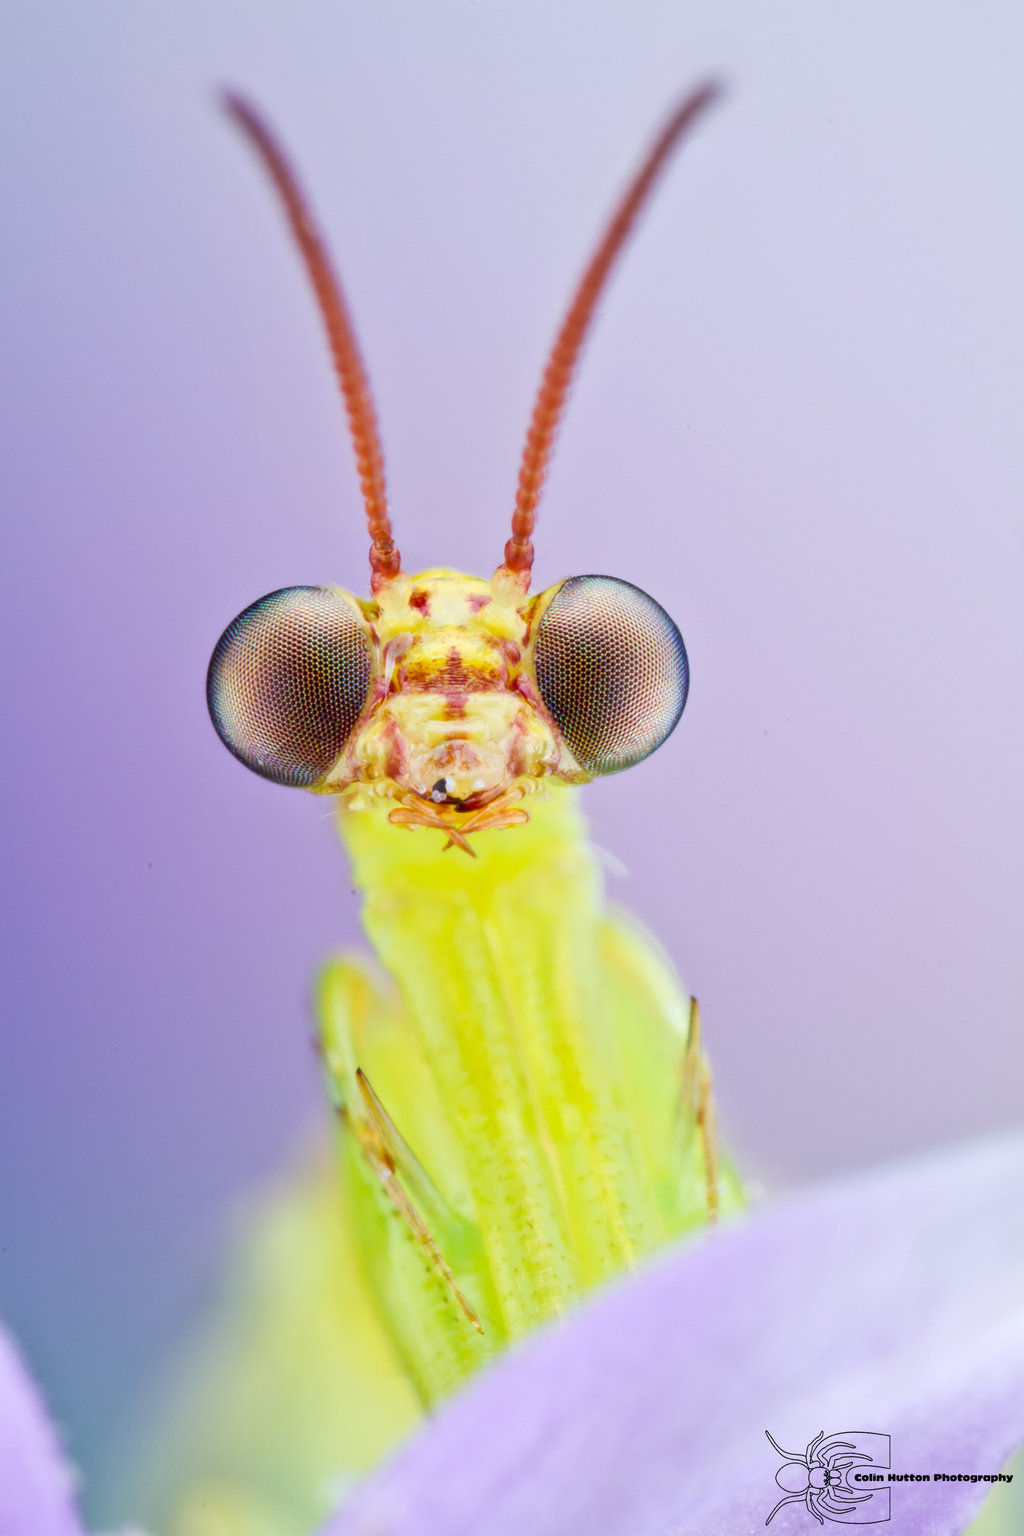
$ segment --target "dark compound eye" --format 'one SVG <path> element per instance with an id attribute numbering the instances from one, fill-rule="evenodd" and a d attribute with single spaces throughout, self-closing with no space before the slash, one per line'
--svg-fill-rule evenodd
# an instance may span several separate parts
<path id="1" fill-rule="evenodd" d="M 657 602 L 634 585 L 608 576 L 586 575 L 565 580 L 542 615 L 534 644 L 534 661 L 539 692 L 578 764 L 591 775 L 610 774 L 631 766 L 652 753 L 673 730 L 685 705 L 689 681 L 688 661 L 682 638 L 672 619 Z"/>
<path id="2" fill-rule="evenodd" d="M 355 607 L 333 590 L 321 587 L 291 587 L 266 595 L 234 619 L 217 643 L 207 677 L 207 702 L 215 728 L 228 749 L 254 772 L 283 785 L 311 787 L 334 765 L 366 703 L 373 668 L 368 633 Z"/>

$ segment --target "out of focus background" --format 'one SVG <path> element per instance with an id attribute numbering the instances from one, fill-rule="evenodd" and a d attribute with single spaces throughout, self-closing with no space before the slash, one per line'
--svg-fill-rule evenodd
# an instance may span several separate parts
<path id="1" fill-rule="evenodd" d="M 711 70 L 731 88 L 676 161 L 609 291 L 562 434 L 537 537 L 540 586 L 574 572 L 611 572 L 649 589 L 681 623 L 694 681 L 681 729 L 649 763 L 587 792 L 596 840 L 628 871 L 611 889 L 652 926 L 701 1000 L 725 1132 L 756 1183 L 775 1189 L 1019 1121 L 1023 1106 L 1024 473 L 1022 463 L 1024 57 L 1020 9 L 1010 0 L 865 0 L 857 6 L 754 0 L 296 5 L 7 5 L 3 54 L 3 413 L 6 869 L 1 1302 L 86 1473 L 100 1469 L 140 1394 L 207 1291 L 230 1218 L 253 1188 L 296 1157 L 323 1115 L 308 1012 L 311 969 L 332 948 L 360 942 L 356 902 L 324 802 L 261 782 L 228 757 L 208 724 L 202 684 L 211 646 L 233 614 L 269 589 L 300 582 L 366 587 L 366 534 L 340 411 L 310 296 L 269 189 L 215 99 L 228 82 L 262 103 L 301 168 L 343 271 L 379 400 L 398 537 L 411 569 L 442 563 L 487 575 L 500 558 L 531 395 L 562 306 L 623 178 L 673 99 Z"/>

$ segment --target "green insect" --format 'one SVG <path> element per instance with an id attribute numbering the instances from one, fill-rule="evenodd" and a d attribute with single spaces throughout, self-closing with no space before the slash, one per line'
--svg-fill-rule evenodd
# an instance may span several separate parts
<path id="1" fill-rule="evenodd" d="M 304 1228 L 292 1195 L 288 1260 L 272 1260 L 279 1295 L 250 1307 L 249 1346 L 265 1352 L 271 1331 L 293 1338 L 297 1308 L 319 1319 L 295 1350 L 309 1361 L 319 1347 L 365 1354 L 372 1331 L 375 1366 L 318 1392 L 353 1398 L 318 1413 L 353 1442 L 324 1445 L 321 1469 L 358 1473 L 372 1457 L 351 1422 L 378 1414 L 364 1377 L 397 1379 L 418 1409 L 399 1412 L 390 1439 L 513 1339 L 569 1308 L 587 1290 L 740 1202 L 737 1181 L 716 1153 L 708 1066 L 701 1045 L 697 1008 L 645 933 L 608 907 L 578 801 L 580 784 L 634 766 L 665 741 L 683 713 L 690 674 L 679 629 L 655 600 L 622 579 L 584 574 L 531 594 L 532 535 L 542 484 L 575 365 L 606 278 L 670 152 L 718 93 L 709 83 L 689 96 L 669 118 L 620 201 L 583 276 L 554 343 L 531 415 L 505 557 L 490 580 L 440 568 L 407 575 L 393 538 L 375 412 L 344 296 L 293 171 L 260 115 L 233 94 L 226 103 L 275 183 L 316 293 L 346 409 L 371 540 L 369 599 L 330 586 L 285 588 L 260 599 L 231 622 L 214 650 L 208 677 L 209 710 L 224 744 L 250 769 L 277 782 L 333 796 L 377 962 L 347 957 L 327 965 L 318 984 L 319 1041 L 337 1126 L 338 1173 L 322 1181 Z M 300 1298 L 286 1264 L 305 1274 L 310 1252 L 329 1249 L 363 1299 L 334 1310 L 328 1281 L 313 1281 Z M 278 1439 L 306 1432 L 288 1428 L 302 1391 L 278 1387 Z M 256 1530 L 241 1515 L 220 1483 L 221 1530 Z M 223 1460 L 259 1462 L 258 1440 Z M 191 1518 L 212 1499 L 213 1465 Z M 280 1507 L 266 1529 L 286 1529 L 287 1494 Z"/>

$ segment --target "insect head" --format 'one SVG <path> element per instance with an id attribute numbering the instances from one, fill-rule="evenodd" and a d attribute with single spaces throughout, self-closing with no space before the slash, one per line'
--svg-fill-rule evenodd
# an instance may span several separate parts
<path id="1" fill-rule="evenodd" d="M 632 766 L 653 752 L 674 729 L 686 702 L 690 672 L 683 640 L 674 622 L 656 601 L 631 583 L 603 575 L 579 575 L 531 596 L 532 534 L 543 481 L 575 366 L 605 281 L 663 165 L 679 139 L 718 92 L 710 83 L 687 98 L 669 119 L 622 198 L 580 282 L 547 361 L 524 446 L 511 532 L 501 564 L 489 582 L 443 568 L 407 575 L 392 535 L 375 411 L 344 294 L 293 171 L 263 120 L 247 102 L 229 94 L 226 107 L 255 147 L 279 193 L 316 294 L 345 406 L 370 532 L 371 597 L 363 600 L 335 586 L 289 587 L 260 598 L 232 621 L 216 645 L 208 672 L 207 697 L 214 726 L 229 750 L 254 772 L 279 783 L 326 794 L 346 793 L 353 807 L 382 796 L 396 825 L 435 827 L 468 852 L 467 833 L 527 821 L 520 801 L 547 781 L 582 782 Z"/>

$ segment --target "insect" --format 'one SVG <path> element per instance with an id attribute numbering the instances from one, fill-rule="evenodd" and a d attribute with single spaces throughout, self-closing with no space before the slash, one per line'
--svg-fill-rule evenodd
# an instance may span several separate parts
<path id="1" fill-rule="evenodd" d="M 696 1009 L 653 944 L 633 923 L 609 910 L 578 802 L 579 785 L 638 764 L 668 738 L 683 712 L 690 680 L 686 649 L 676 624 L 654 599 L 622 579 L 584 573 L 531 593 L 532 536 L 546 468 L 581 347 L 608 275 L 671 152 L 718 94 L 708 83 L 686 98 L 665 123 L 618 205 L 581 279 L 548 358 L 527 431 L 509 537 L 494 576 L 479 579 L 446 568 L 406 573 L 393 533 L 375 411 L 345 297 L 294 171 L 261 115 L 233 93 L 225 103 L 274 183 L 316 295 L 347 415 L 370 540 L 370 598 L 328 585 L 284 588 L 259 599 L 233 620 L 216 644 L 208 674 L 209 713 L 226 747 L 250 769 L 275 782 L 334 797 L 376 962 L 349 956 L 327 964 L 318 986 L 319 1043 L 337 1123 L 342 1189 L 336 1210 L 367 1277 L 388 1348 L 427 1407 L 508 1342 L 568 1307 L 581 1293 L 739 1201 L 735 1178 L 716 1152 L 710 1083 Z"/>

